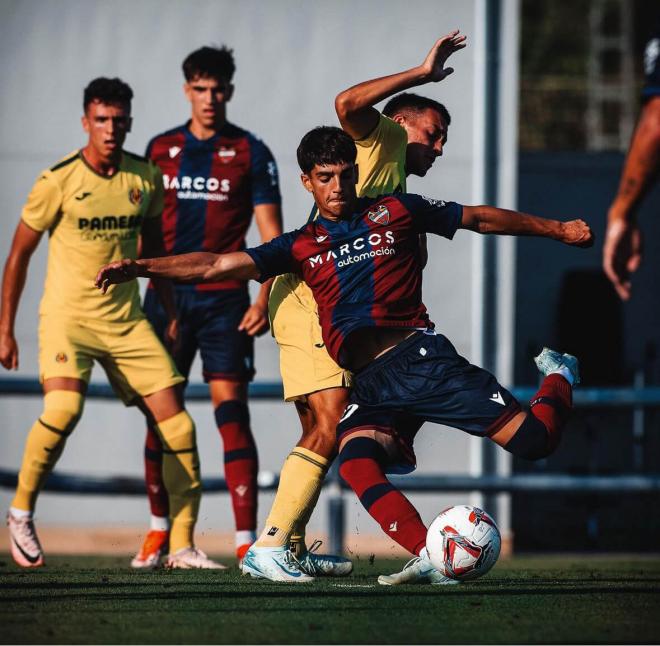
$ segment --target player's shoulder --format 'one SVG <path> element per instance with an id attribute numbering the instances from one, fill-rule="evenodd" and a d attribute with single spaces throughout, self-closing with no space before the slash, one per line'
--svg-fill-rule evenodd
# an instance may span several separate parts
<path id="1" fill-rule="evenodd" d="M 252 149 L 267 149 L 267 146 L 260 136 L 253 132 L 230 122 L 227 122 L 223 128 L 221 133 L 221 137 L 232 139 L 244 139 Z"/>
<path id="2" fill-rule="evenodd" d="M 145 178 L 152 179 L 154 175 L 160 172 L 158 166 L 149 158 L 145 156 L 125 150 L 123 150 L 123 161 L 122 166 L 125 171 L 139 175 Z"/>
<path id="3" fill-rule="evenodd" d="M 181 146 L 181 141 L 185 140 L 185 134 L 188 124 L 185 123 L 169 129 L 157 134 L 151 138 L 147 145 L 146 154 L 148 157 L 152 157 L 155 149 L 156 150 L 160 149 L 169 151 L 169 149 L 177 143 Z"/>
<path id="4" fill-rule="evenodd" d="M 76 150 L 63 157 L 50 167 L 46 172 L 54 174 L 61 172 L 68 167 L 70 168 L 73 164 L 81 161 L 80 152 L 79 150 Z"/>

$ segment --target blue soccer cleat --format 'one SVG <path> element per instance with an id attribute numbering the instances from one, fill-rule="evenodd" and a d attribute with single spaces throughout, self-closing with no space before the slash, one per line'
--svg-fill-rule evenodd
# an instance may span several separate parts
<path id="1" fill-rule="evenodd" d="M 545 376 L 555 373 L 562 375 L 569 381 L 568 374 L 572 377 L 572 385 L 580 383 L 578 360 L 575 356 L 565 353 L 561 353 L 544 347 L 539 355 L 533 358 L 540 372 Z"/>
<path id="2" fill-rule="evenodd" d="M 316 540 L 306 552 L 297 558 L 301 570 L 307 574 L 314 577 L 320 576 L 333 577 L 340 577 L 349 575 L 353 569 L 353 563 L 347 558 L 339 556 L 326 554 L 317 554 L 316 550 L 322 545 L 322 541 Z"/>
<path id="3" fill-rule="evenodd" d="M 378 578 L 378 584 L 385 585 L 420 584 L 447 585 L 452 585 L 460 583 L 444 575 L 432 565 L 429 559 L 423 556 L 418 556 L 409 561 L 400 572 L 389 575 L 380 575 Z"/>
<path id="4" fill-rule="evenodd" d="M 249 575 L 255 578 L 261 578 L 276 582 L 302 583 L 314 581 L 314 577 L 308 575 L 302 568 L 300 563 L 287 547 L 279 547 L 273 548 L 252 546 L 244 556 L 241 565 L 241 570 L 244 575 Z"/>

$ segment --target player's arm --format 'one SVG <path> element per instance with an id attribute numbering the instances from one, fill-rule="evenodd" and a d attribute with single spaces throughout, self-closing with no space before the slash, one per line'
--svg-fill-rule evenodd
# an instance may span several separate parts
<path id="1" fill-rule="evenodd" d="M 630 296 L 631 285 L 629 277 L 639 267 L 642 257 L 642 240 L 636 217 L 637 207 L 650 187 L 660 168 L 660 97 L 653 97 L 646 103 L 640 116 L 624 166 L 617 194 L 608 211 L 608 221 L 603 250 L 603 269 L 622 299 L 627 300 Z"/>
<path id="2" fill-rule="evenodd" d="M 165 330 L 164 339 L 168 347 L 175 350 L 179 341 L 178 319 L 173 287 L 171 281 L 157 278 L 152 281 L 153 286 L 165 312 L 168 322 Z M 165 254 L 160 217 L 152 217 L 144 220 L 141 232 L 141 250 L 140 255 L 145 258 L 159 257 Z"/>
<path id="3" fill-rule="evenodd" d="M 363 139 L 377 126 L 380 114 L 373 106 L 383 100 L 408 89 L 431 82 L 439 82 L 453 72 L 453 68 L 444 68 L 446 61 L 453 53 L 465 47 L 466 37 L 455 30 L 438 40 L 428 54 L 422 64 L 405 71 L 388 76 L 366 81 L 341 92 L 335 99 L 335 109 L 342 128 L 355 140 Z"/>
<path id="4" fill-rule="evenodd" d="M 269 329 L 268 312 L 268 301 L 273 279 L 269 279 L 262 284 L 257 297 L 246 312 L 239 326 L 239 330 L 245 330 L 249 335 L 256 336 L 263 334 Z M 254 205 L 254 218 L 257 225 L 262 243 L 268 242 L 282 234 L 282 217 L 280 203 L 265 203 Z"/>
<path id="5" fill-rule="evenodd" d="M 501 234 L 517 236 L 536 236 L 550 238 L 572 246 L 587 247 L 593 245 L 594 235 L 586 222 L 580 219 L 563 222 L 490 206 L 463 206 L 459 228 L 468 229 L 483 234 Z"/>
<path id="6" fill-rule="evenodd" d="M 0 363 L 7 369 L 14 370 L 18 368 L 18 347 L 15 337 L 14 329 L 17 310 L 26 279 L 30 259 L 42 236 L 42 232 L 34 230 L 21 220 L 17 226 L 7 260 L 5 264 L 2 283 L 2 292 L 0 310 Z"/>

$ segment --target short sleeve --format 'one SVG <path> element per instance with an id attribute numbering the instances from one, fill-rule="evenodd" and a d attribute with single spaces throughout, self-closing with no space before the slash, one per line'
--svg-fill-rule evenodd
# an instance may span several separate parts
<path id="1" fill-rule="evenodd" d="M 659 24 L 652 38 L 647 42 L 644 53 L 644 65 L 645 81 L 642 93 L 643 100 L 647 100 L 653 97 L 660 96 L 660 24 Z"/>
<path id="2" fill-rule="evenodd" d="M 145 219 L 161 216 L 164 205 L 164 190 L 162 170 L 154 163 L 150 162 L 150 167 L 152 171 L 153 191 L 148 206 L 147 210 L 144 215 Z"/>
<path id="3" fill-rule="evenodd" d="M 21 218 L 32 230 L 42 232 L 51 228 L 61 211 L 63 197 L 61 189 L 51 171 L 44 171 L 36 181 L 28 197 L 21 214 Z"/>
<path id="4" fill-rule="evenodd" d="M 463 206 L 457 203 L 444 201 L 414 194 L 405 194 L 396 196 L 404 205 L 412 215 L 415 229 L 420 233 L 431 233 L 452 239 L 461 222 Z"/>
<path id="5" fill-rule="evenodd" d="M 269 279 L 278 275 L 288 273 L 298 273 L 298 265 L 292 255 L 293 245 L 301 230 L 296 231 L 285 233 L 260 246 L 246 249 L 245 252 L 249 254 L 254 261 L 260 273 L 259 282 L 264 282 Z"/>
<path id="6" fill-rule="evenodd" d="M 269 149 L 263 142 L 251 136 L 250 140 L 251 154 L 251 170 L 252 200 L 253 206 L 261 204 L 280 204 L 281 200 L 277 165 L 273 156 Z"/>

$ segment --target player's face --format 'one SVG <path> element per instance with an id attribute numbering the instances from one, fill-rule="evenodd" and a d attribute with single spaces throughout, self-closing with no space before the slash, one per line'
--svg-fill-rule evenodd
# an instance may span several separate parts
<path id="1" fill-rule="evenodd" d="M 107 104 L 97 101 L 93 101 L 88 106 L 82 118 L 83 129 L 89 134 L 88 146 L 101 161 L 112 161 L 120 155 L 127 134 L 130 130 L 132 121 L 130 114 L 130 106 L 119 104 Z"/>
<path id="2" fill-rule="evenodd" d="M 197 77 L 190 82 L 184 83 L 184 90 L 192 109 L 192 120 L 201 126 L 207 128 L 211 128 L 224 121 L 226 114 L 226 103 L 230 100 L 233 93 L 233 86 L 228 81 L 207 77 Z"/>
<path id="3" fill-rule="evenodd" d="M 439 113 L 432 109 L 427 109 L 419 114 L 409 117 L 394 118 L 407 130 L 408 142 L 406 153 L 406 172 L 413 175 L 424 176 L 432 166 L 436 158 L 442 155 L 443 148 L 447 141 L 447 125 Z"/>
<path id="4" fill-rule="evenodd" d="M 333 164 L 315 165 L 309 174 L 302 174 L 301 179 L 304 186 L 313 196 L 321 214 L 330 219 L 338 219 L 351 215 L 353 211 L 356 198 L 356 187 L 357 175 L 355 163 L 339 163 Z"/>

